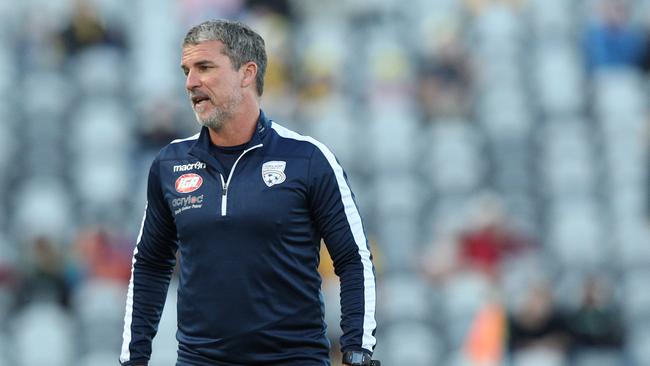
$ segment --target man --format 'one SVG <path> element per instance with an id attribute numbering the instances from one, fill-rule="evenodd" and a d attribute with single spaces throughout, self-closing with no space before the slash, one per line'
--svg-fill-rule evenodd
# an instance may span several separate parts
<path id="1" fill-rule="evenodd" d="M 189 138 L 174 141 L 160 151 L 149 172 L 146 210 L 134 253 L 132 275 L 128 291 L 121 361 L 123 365 L 146 365 L 150 356 L 152 339 L 155 335 L 175 262 L 175 253 L 179 251 L 178 329 L 177 336 L 179 343 L 177 366 L 237 365 L 296 366 L 330 365 L 320 290 L 321 281 L 318 271 L 320 239 L 324 239 L 341 281 L 342 330 L 341 345 L 346 365 L 368 365 L 375 343 L 375 276 L 362 222 L 344 173 L 333 154 L 320 142 L 289 130 L 268 119 L 259 108 L 267 59 L 262 38 L 243 23 L 219 20 L 205 22 L 191 29 L 184 39 L 181 66 L 186 76 L 186 87 L 197 119 L 203 127 L 200 133 Z"/>

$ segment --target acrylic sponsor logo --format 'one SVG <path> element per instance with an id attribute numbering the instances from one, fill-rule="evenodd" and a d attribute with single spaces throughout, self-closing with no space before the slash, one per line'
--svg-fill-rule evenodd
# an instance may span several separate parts
<path id="1" fill-rule="evenodd" d="M 174 165 L 173 168 L 173 172 L 183 172 L 195 169 L 197 170 L 206 168 L 206 164 L 199 161 L 196 162 L 187 164 L 179 165 Z"/>
<path id="2" fill-rule="evenodd" d="M 191 205 L 198 204 L 202 204 L 204 196 L 202 195 L 198 196 L 194 196 L 190 195 L 191 196 L 182 197 L 174 199 L 171 201 L 174 208 L 181 206 Z"/>
<path id="3" fill-rule="evenodd" d="M 176 215 L 187 210 L 192 209 L 201 208 L 204 200 L 204 195 L 192 196 L 194 195 L 188 195 L 190 196 L 176 198 L 171 200 L 171 204 L 174 210 L 174 214 Z"/>
<path id="4" fill-rule="evenodd" d="M 175 184 L 175 188 L 177 192 L 182 193 L 190 193 L 195 191 L 202 186 L 203 180 L 201 176 L 194 173 L 182 174 L 176 181 Z"/>

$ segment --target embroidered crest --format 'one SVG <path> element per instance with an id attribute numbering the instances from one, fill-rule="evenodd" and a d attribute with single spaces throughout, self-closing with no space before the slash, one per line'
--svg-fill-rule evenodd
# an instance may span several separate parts
<path id="1" fill-rule="evenodd" d="M 286 179 L 284 172 L 286 165 L 286 161 L 270 161 L 262 164 L 262 178 L 265 184 L 269 187 L 274 185 L 283 183 Z"/>

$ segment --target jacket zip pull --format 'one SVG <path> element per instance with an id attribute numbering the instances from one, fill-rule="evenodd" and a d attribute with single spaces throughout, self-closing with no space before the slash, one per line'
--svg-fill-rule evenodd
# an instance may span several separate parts
<path id="1" fill-rule="evenodd" d="M 221 215 L 224 216 L 226 215 L 227 205 L 227 194 L 228 186 L 226 182 L 224 180 L 223 175 L 220 175 L 220 176 L 222 183 L 222 196 L 221 211 Z"/>

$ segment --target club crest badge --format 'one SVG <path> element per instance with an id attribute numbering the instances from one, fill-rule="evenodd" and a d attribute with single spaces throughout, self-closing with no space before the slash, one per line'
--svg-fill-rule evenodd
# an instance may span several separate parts
<path id="1" fill-rule="evenodd" d="M 286 161 L 268 161 L 262 165 L 262 178 L 265 184 L 269 187 L 282 183 L 286 180 L 286 176 L 284 172 L 286 165 Z"/>

